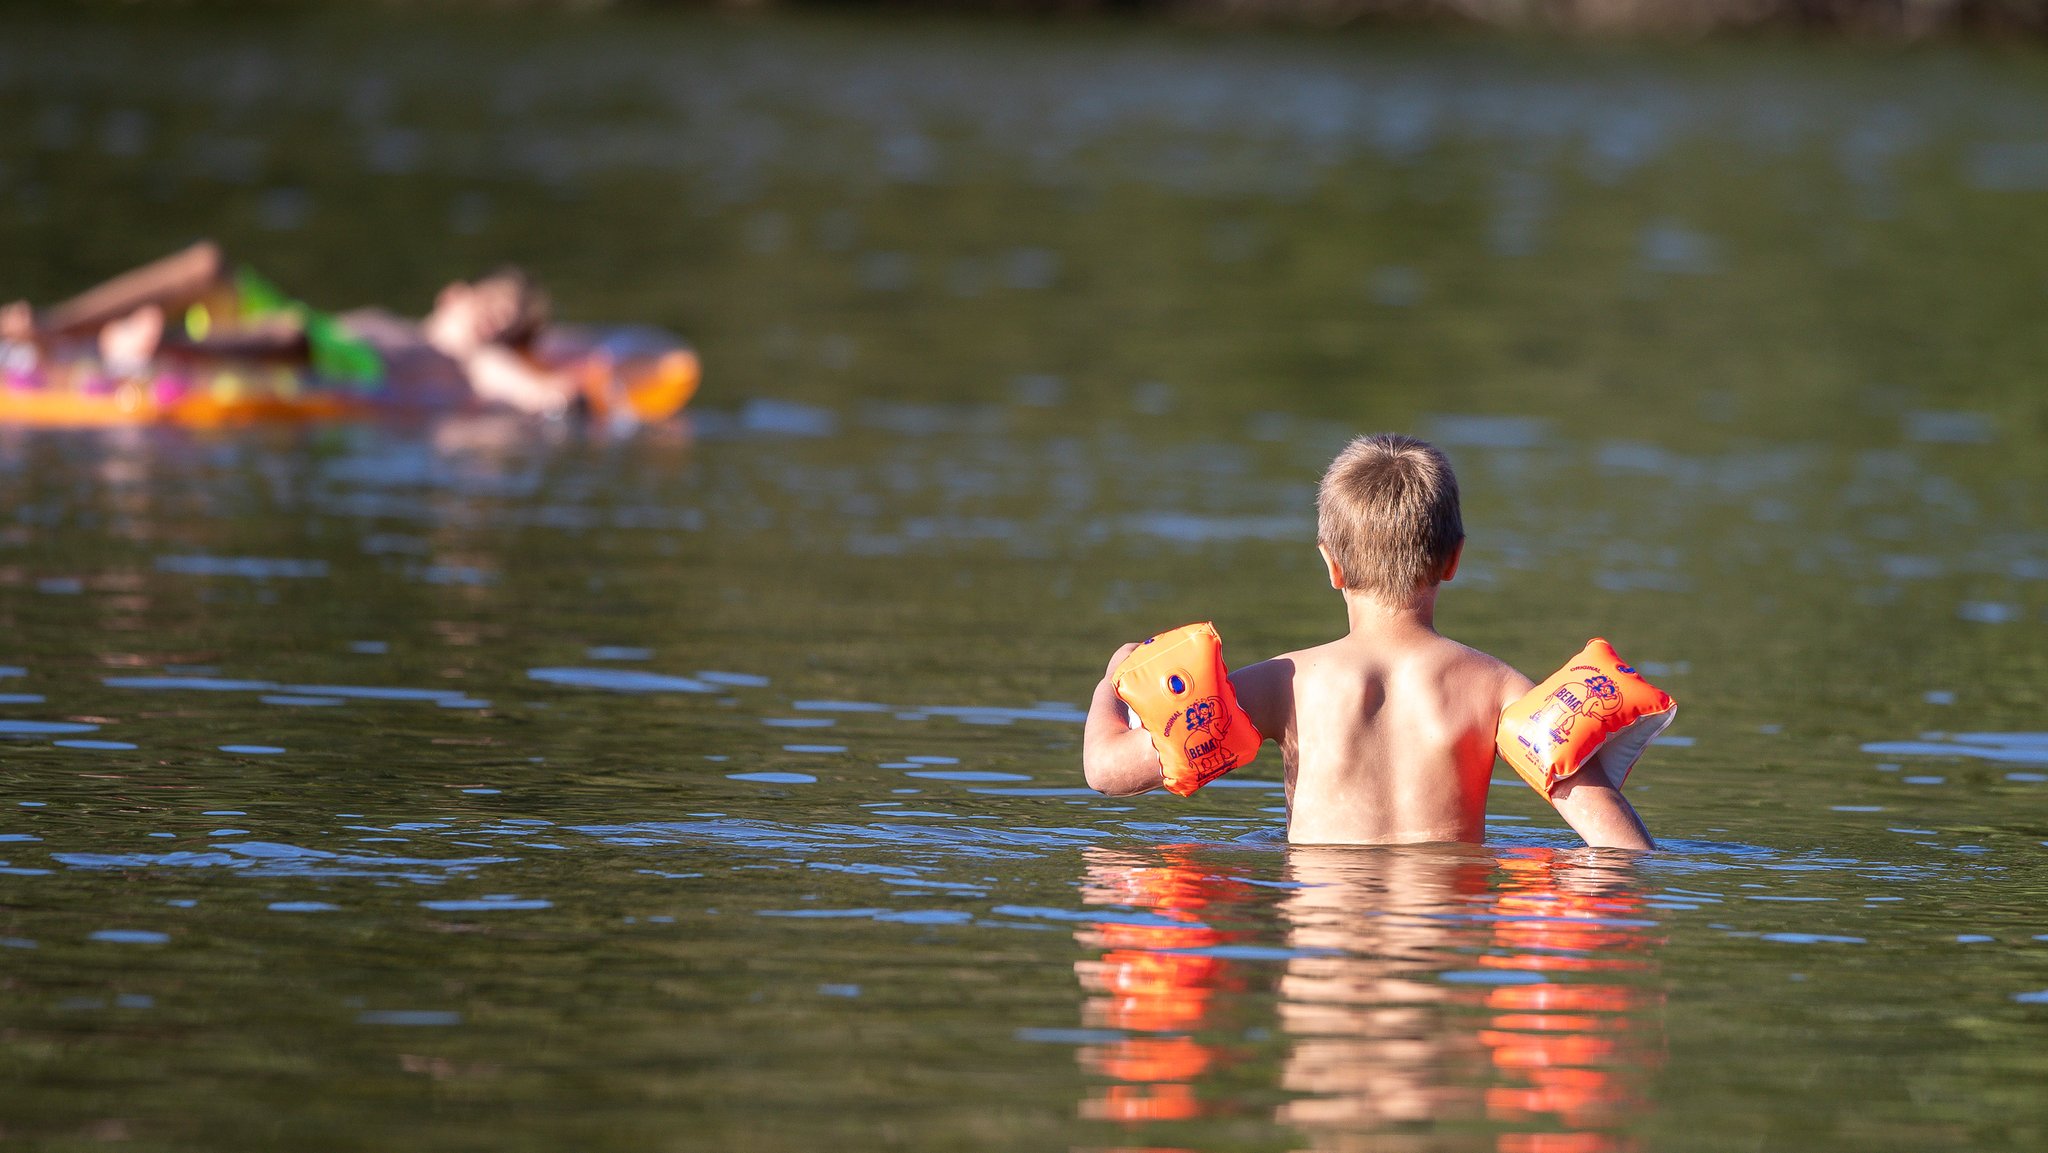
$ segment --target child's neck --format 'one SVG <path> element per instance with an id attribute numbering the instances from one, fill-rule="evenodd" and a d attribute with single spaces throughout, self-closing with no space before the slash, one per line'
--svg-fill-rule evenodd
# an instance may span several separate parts
<path id="1" fill-rule="evenodd" d="M 1345 590 L 1343 594 L 1346 605 L 1350 634 L 1366 636 L 1389 636 L 1418 632 L 1434 634 L 1434 612 L 1438 591 L 1437 586 L 1432 585 L 1418 590 L 1407 602 L 1398 604 L 1357 591 Z"/>

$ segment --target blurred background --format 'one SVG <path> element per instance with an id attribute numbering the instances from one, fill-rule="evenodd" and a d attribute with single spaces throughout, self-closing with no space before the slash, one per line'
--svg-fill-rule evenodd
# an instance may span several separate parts
<path id="1" fill-rule="evenodd" d="M 47 302 L 205 236 L 315 306 L 423 312 L 442 283 L 517 261 L 574 321 L 657 324 L 697 346 L 706 382 L 683 418 L 630 433 L 490 417 L 215 431 L 0 432 L 0 754 L 1 1140 L 173 1148 L 915 1148 L 1560 1150 L 2036 1148 L 2048 1116 L 2039 1094 L 2048 588 L 2048 61 L 2043 5 L 2022 0 L 1019 3 L 963 5 L 27 4 L 0 9 L 0 298 Z M 1195 798 L 1108 802 L 1077 789 L 1078 708 L 1119 641 L 1214 618 L 1236 663 L 1330 638 L 1344 621 L 1311 550 L 1313 482 L 1347 436 L 1384 428 L 1432 437 L 1459 468 L 1471 545 L 1439 621 L 1537 676 L 1603 634 L 1683 703 L 1629 788 L 1667 852 L 1633 864 L 1580 855 L 1538 798 L 1508 781 L 1493 792 L 1492 855 L 1281 853 L 1277 764 L 1265 760 Z"/>

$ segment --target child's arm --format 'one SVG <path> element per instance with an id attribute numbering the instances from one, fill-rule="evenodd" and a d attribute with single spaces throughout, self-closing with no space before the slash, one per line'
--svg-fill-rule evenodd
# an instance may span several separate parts
<path id="1" fill-rule="evenodd" d="M 1230 679 L 1239 704 L 1263 738 L 1274 741 L 1284 749 L 1288 747 L 1288 735 L 1293 706 L 1292 691 L 1295 663 L 1290 654 L 1272 658 L 1230 672 Z"/>
<path id="2" fill-rule="evenodd" d="M 557 417 L 566 411 L 575 392 L 574 385 L 565 374 L 544 371 L 531 365 L 515 352 L 502 346 L 492 344 L 479 347 L 458 358 L 477 398 L 511 407 L 522 412 Z"/>
<path id="3" fill-rule="evenodd" d="M 76 336 L 92 332 L 147 305 L 155 304 L 172 314 L 224 283 L 227 263 L 219 246 L 204 240 L 188 248 L 118 276 L 53 307 L 35 320 L 35 328 L 45 336 Z"/>
<path id="4" fill-rule="evenodd" d="M 1550 800 L 1556 810 L 1590 847 L 1610 847 L 1652 851 L 1656 846 L 1642 821 L 1619 788 L 1612 785 L 1597 766 L 1589 765 L 1556 786 Z M 1501 705 L 1503 709 L 1534 688 L 1534 682 L 1516 670 L 1507 668 Z"/>
<path id="5" fill-rule="evenodd" d="M 1138 645 L 1124 644 L 1110 660 L 1102 680 L 1097 684 L 1089 707 L 1084 734 L 1083 762 L 1084 776 L 1089 787 L 1110 796 L 1135 795 L 1162 786 L 1165 774 L 1147 731 L 1128 725 L 1123 701 L 1117 695 L 1112 677 L 1116 668 Z"/>
<path id="6" fill-rule="evenodd" d="M 1551 798 L 1554 807 L 1591 847 L 1610 847 L 1652 851 L 1656 845 L 1638 815 L 1620 789 L 1610 785 L 1597 766 L 1590 765 L 1558 784 Z"/>

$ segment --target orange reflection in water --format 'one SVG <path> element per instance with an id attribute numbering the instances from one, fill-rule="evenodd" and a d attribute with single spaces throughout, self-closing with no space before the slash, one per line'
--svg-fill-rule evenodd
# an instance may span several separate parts
<path id="1" fill-rule="evenodd" d="M 1641 977 L 1653 971 L 1654 923 L 1643 917 L 1642 897 L 1627 869 L 1602 865 L 1593 855 L 1519 849 L 1500 859 L 1502 883 L 1496 899 L 1495 952 L 1483 959 L 1493 967 L 1584 975 L 1574 981 L 1502 986 L 1488 992 L 1485 1005 L 1494 1013 L 1480 1040 L 1490 1047 L 1503 1082 L 1487 1090 L 1488 1117 L 1503 1122 L 1554 1121 L 1568 1132 L 1504 1133 L 1497 1147 L 1503 1153 L 1606 1153 L 1637 1148 L 1636 1143 L 1613 1131 L 1641 1112 L 1640 1087 L 1663 1062 L 1662 993 Z"/>
<path id="2" fill-rule="evenodd" d="M 1495 1153 L 1623 1153 L 1638 1147 L 1627 1131 L 1643 1111 L 1642 1088 L 1662 1062 L 1661 995 L 1655 988 L 1654 935 L 1631 866 L 1589 853 L 1516 848 L 1502 853 L 1433 846 L 1391 849 L 1297 848 L 1288 851 L 1285 877 L 1294 884 L 1270 907 L 1268 891 L 1225 877 L 1185 846 L 1144 853 L 1088 850 L 1083 900 L 1140 911 L 1086 925 L 1076 938 L 1100 956 L 1078 962 L 1086 1024 L 1130 1034 L 1080 1051 L 1082 1067 L 1107 1080 L 1080 1104 L 1083 1117 L 1128 1123 L 1180 1121 L 1234 1110 L 1216 1075 L 1236 1058 L 1201 1036 L 1274 977 L 1272 965 L 1193 951 L 1230 943 L 1272 944 L 1270 935 L 1239 927 L 1276 911 L 1289 956 L 1277 977 L 1279 1027 L 1292 1040 L 1281 1062 L 1280 1087 L 1293 1095 L 1273 1116 L 1304 1135 L 1309 1149 L 1491 1150 Z"/>
<path id="3" fill-rule="evenodd" d="M 1252 886 L 1220 877 L 1193 863 L 1185 849 L 1167 848 L 1161 858 L 1089 847 L 1082 896 L 1086 904 L 1128 906 L 1141 912 L 1131 922 L 1107 919 L 1078 929 L 1075 937 L 1084 947 L 1102 950 L 1099 959 L 1076 961 L 1076 972 L 1089 995 L 1082 1008 L 1086 1025 L 1141 1034 L 1079 1051 L 1082 1067 L 1117 1081 L 1081 1104 L 1083 1117 L 1124 1121 L 1185 1120 L 1203 1113 L 1192 1083 L 1219 1063 L 1220 1050 L 1191 1036 L 1203 1027 L 1219 994 L 1245 991 L 1248 979 L 1226 959 L 1183 951 L 1226 943 L 1246 934 L 1215 929 L 1203 920 L 1205 909 L 1250 900 Z"/>

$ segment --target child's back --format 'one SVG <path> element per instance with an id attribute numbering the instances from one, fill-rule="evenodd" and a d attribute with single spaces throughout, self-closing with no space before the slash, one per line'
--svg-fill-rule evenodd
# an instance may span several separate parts
<path id="1" fill-rule="evenodd" d="M 1340 639 L 1241 669 L 1230 677 L 1240 703 L 1260 733 L 1280 744 L 1285 762 L 1290 841 L 1297 843 L 1372 843 L 1482 840 L 1499 713 L 1531 687 L 1530 680 L 1503 662 L 1438 635 L 1433 624 L 1438 585 L 1456 575 L 1464 539 L 1456 480 L 1440 451 L 1413 438 L 1384 435 L 1353 440 L 1327 470 L 1318 493 L 1318 543 L 1332 587 L 1342 591 L 1350 628 Z M 1114 655 L 1091 703 L 1084 745 L 1084 771 L 1092 788 L 1120 795 L 1158 787 L 1164 774 L 1147 732 L 1128 726 L 1112 677 L 1135 644 Z M 1555 787 L 1550 799 L 1570 824 L 1594 845 L 1653 847 L 1628 801 L 1596 770 L 1588 767 Z"/>
<path id="2" fill-rule="evenodd" d="M 1355 621 L 1352 632 L 1339 640 L 1242 669 L 1232 678 L 1241 702 L 1262 733 L 1279 743 L 1285 764 L 1290 840 L 1300 843 L 1370 843 L 1483 840 L 1487 792 L 1493 768 L 1495 727 L 1501 708 L 1527 688 L 1528 680 L 1500 661 L 1452 641 L 1406 615 L 1378 614 L 1381 620 Z"/>

